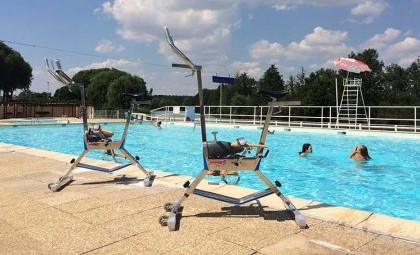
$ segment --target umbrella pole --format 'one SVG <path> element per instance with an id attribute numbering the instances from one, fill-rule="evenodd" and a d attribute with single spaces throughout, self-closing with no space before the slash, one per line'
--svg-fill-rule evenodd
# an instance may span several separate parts
<path id="1" fill-rule="evenodd" d="M 338 100 L 338 82 L 337 78 L 335 78 L 335 82 L 336 98 L 336 125 L 338 122 L 339 113 Z"/>

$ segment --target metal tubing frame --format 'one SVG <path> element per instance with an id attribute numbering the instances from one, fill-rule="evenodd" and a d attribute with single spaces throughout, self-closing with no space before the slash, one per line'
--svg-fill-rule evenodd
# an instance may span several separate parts
<path id="1" fill-rule="evenodd" d="M 174 230 L 174 225 L 172 221 L 176 216 L 181 205 L 191 194 L 193 194 L 199 184 L 209 172 L 207 165 L 208 154 L 206 134 L 204 103 L 201 74 L 201 66 L 194 65 L 189 58 L 182 53 L 175 45 L 167 27 L 165 27 L 166 37 L 167 41 L 173 52 L 181 58 L 186 64 L 172 64 L 173 67 L 190 68 L 192 73 L 197 72 L 197 80 L 200 105 L 200 114 L 201 128 L 203 147 L 203 153 L 205 164 L 204 168 L 191 184 L 187 186 L 182 197 L 174 201 L 173 206 L 168 217 L 171 221 L 171 225 L 167 224 L 170 230 Z M 263 154 L 264 147 L 258 147 L 256 155 L 254 159 L 256 162 L 256 168 L 253 170 L 260 179 L 274 192 L 282 199 L 284 203 L 295 215 L 295 220 L 300 228 L 306 228 L 306 223 L 303 217 L 289 199 L 282 194 L 277 187 L 264 176 L 258 168 Z M 259 144 L 264 146 L 274 106 L 277 105 L 276 99 L 273 99 L 273 102 L 269 103 L 269 109 L 265 121 Z"/>
<path id="2" fill-rule="evenodd" d="M 86 106 L 84 89 L 84 85 L 76 83 L 66 74 L 61 70 L 61 64 L 59 60 L 51 60 L 52 69 L 51 69 L 47 58 L 45 58 L 46 66 L 48 72 L 59 82 L 69 87 L 69 89 L 73 86 L 80 88 L 81 96 L 81 105 L 83 121 L 84 135 L 84 151 L 79 155 L 77 159 L 73 161 L 69 169 L 66 173 L 62 178 L 66 178 L 70 176 L 71 172 L 78 166 L 80 162 L 86 155 L 89 151 L 94 150 L 112 150 L 111 156 L 113 157 L 114 161 L 118 163 L 115 158 L 115 154 L 114 149 L 119 150 L 125 157 L 127 159 L 134 165 L 143 172 L 146 176 L 145 180 L 149 181 L 154 179 L 154 173 L 146 170 L 124 147 L 129 125 L 130 125 L 131 115 L 133 111 L 134 107 L 134 99 L 130 107 L 129 113 L 126 120 L 124 130 L 120 141 L 100 142 L 95 142 L 93 146 L 88 142 L 87 137 L 88 128 Z M 104 170 L 99 170 L 91 169 L 91 170 L 104 172 L 109 173 L 116 171 L 112 169 Z"/>

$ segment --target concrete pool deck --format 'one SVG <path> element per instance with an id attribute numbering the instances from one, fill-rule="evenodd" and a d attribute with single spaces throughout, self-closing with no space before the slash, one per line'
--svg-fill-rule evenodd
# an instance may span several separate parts
<path id="1" fill-rule="evenodd" d="M 0 249 L 3 254 L 140 254 L 331 254 L 420 254 L 420 223 L 296 198 L 290 198 L 305 216 L 309 227 L 300 230 L 278 197 L 270 196 L 239 207 L 193 195 L 185 201 L 179 230 L 172 232 L 158 223 L 159 216 L 165 214 L 162 205 L 182 196 L 182 184 L 191 177 L 182 176 L 155 171 L 157 177 L 152 187 L 146 188 L 141 181 L 143 174 L 132 165 L 111 175 L 77 168 L 74 173 L 75 181 L 59 192 L 53 193 L 47 188 L 47 184 L 56 180 L 67 171 L 72 155 L 0 143 Z M 253 191 L 230 185 L 207 185 L 203 182 L 199 188 L 213 190 L 218 193 L 244 195 Z M 86 159 L 84 163 L 93 163 L 103 166 L 115 164 L 102 160 Z"/>

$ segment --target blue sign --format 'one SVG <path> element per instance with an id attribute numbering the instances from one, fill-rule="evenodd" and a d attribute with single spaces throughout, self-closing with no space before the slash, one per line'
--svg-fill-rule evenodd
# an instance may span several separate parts
<path id="1" fill-rule="evenodd" d="M 233 84 L 234 82 L 234 78 L 230 77 L 224 77 L 216 76 L 212 76 L 212 78 L 213 82 L 217 83 L 228 84 Z"/>

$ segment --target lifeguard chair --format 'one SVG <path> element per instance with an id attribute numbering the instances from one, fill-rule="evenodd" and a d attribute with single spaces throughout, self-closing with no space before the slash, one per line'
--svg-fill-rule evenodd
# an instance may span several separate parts
<path id="1" fill-rule="evenodd" d="M 82 167 L 88 169 L 107 173 L 111 173 L 131 165 L 135 165 L 138 169 L 146 175 L 146 176 L 143 182 L 146 187 L 151 187 L 155 176 L 152 171 L 148 171 L 140 165 L 138 156 L 134 157 L 124 148 L 124 145 L 126 140 L 128 128 L 130 124 L 131 115 L 133 111 L 134 104 L 138 103 L 142 96 L 138 94 L 124 94 L 132 99 L 130 108 L 122 136 L 120 140 L 113 140 L 112 138 L 114 134 L 112 131 L 102 129 L 100 125 L 95 124 L 90 127 L 88 126 L 85 100 L 84 85 L 76 83 L 63 71 L 59 60 L 51 60 L 52 70 L 50 67 L 48 59 L 45 57 L 47 71 L 59 82 L 69 87 L 79 87 L 81 94 L 81 111 L 83 122 L 83 132 L 84 149 L 77 159 L 72 159 L 70 168 L 65 175 L 59 178 L 58 182 L 55 182 L 48 184 L 48 188 L 54 192 L 59 191 L 73 180 L 72 171 L 77 167 Z M 115 162 L 119 163 L 116 167 L 110 168 L 105 168 L 81 163 L 81 161 L 87 154 L 89 151 L 99 150 L 111 156 Z M 116 157 L 122 157 L 128 160 L 128 163 L 120 163 L 117 161 Z"/>
<path id="2" fill-rule="evenodd" d="M 345 78 L 343 81 L 343 91 L 340 104 L 338 110 L 336 126 L 340 128 L 340 124 L 347 127 L 356 129 L 358 124 L 366 124 L 368 121 L 366 107 L 364 101 L 362 90 L 362 78 L 352 78 L 354 79 Z"/>
<path id="3" fill-rule="evenodd" d="M 340 125 L 345 126 L 349 128 L 356 128 L 358 124 L 364 124 L 369 122 L 367 115 L 365 104 L 362 92 L 362 79 L 360 78 L 349 79 L 349 73 L 357 73 L 368 72 L 372 71 L 367 64 L 359 60 L 353 58 L 343 57 L 339 57 L 341 58 L 334 59 L 333 62 L 338 68 L 342 70 L 347 71 L 347 77 L 343 79 L 343 91 L 340 104 L 338 108 L 338 89 L 337 78 L 336 81 L 336 96 L 337 112 L 336 127 L 339 129 Z"/>
<path id="4" fill-rule="evenodd" d="M 214 141 L 207 141 L 203 97 L 203 93 L 201 75 L 201 66 L 194 65 L 175 45 L 170 35 L 169 30 L 165 27 L 167 41 L 173 51 L 183 60 L 185 64 L 172 64 L 173 67 L 187 68 L 197 75 L 198 90 L 200 103 L 200 120 L 203 149 L 204 168 L 191 184 L 188 180 L 184 185 L 185 190 L 183 196 L 173 202 L 169 202 L 164 205 L 164 209 L 170 214 L 159 217 L 159 221 L 162 226 L 168 226 L 170 231 L 176 230 L 177 216 L 181 205 L 190 195 L 194 194 L 213 199 L 237 205 L 241 205 L 248 202 L 259 199 L 272 194 L 276 194 L 283 202 L 286 207 L 294 214 L 295 220 L 300 228 L 304 228 L 307 226 L 304 217 L 289 199 L 280 192 L 281 183 L 279 181 L 271 182 L 259 169 L 262 159 L 268 156 L 269 150 L 265 143 L 274 106 L 279 106 L 279 99 L 285 95 L 285 92 L 266 91 L 260 91 L 261 94 L 271 97 L 274 100 L 269 104 L 269 108 L 265 122 L 262 131 L 259 143 L 255 144 L 248 143 L 245 138 L 239 138 L 234 142 L 218 141 L 216 136 L 218 132 L 213 132 L 214 137 Z M 212 175 L 221 176 L 222 180 L 227 184 L 236 184 L 240 181 L 239 174 L 240 171 L 253 171 L 269 188 L 254 193 L 241 198 L 236 198 L 208 191 L 202 190 L 197 188 L 198 184 L 208 175 Z M 232 182 L 228 182 L 226 178 L 232 175 L 237 177 L 236 181 Z"/>

